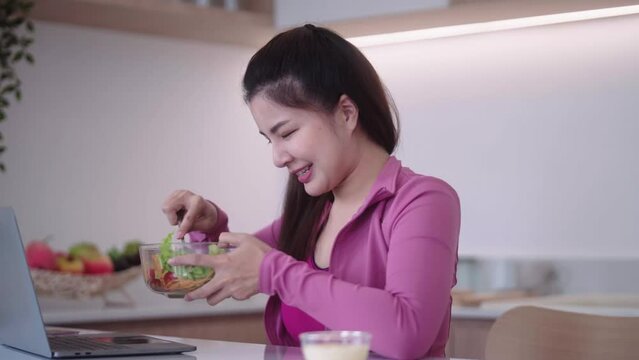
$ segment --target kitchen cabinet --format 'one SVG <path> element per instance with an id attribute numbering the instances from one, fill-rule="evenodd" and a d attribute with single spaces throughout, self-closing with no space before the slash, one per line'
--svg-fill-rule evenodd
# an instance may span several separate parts
<path id="1" fill-rule="evenodd" d="M 264 308 L 268 297 L 260 294 L 244 301 L 237 301 L 233 299 L 227 299 L 212 307 L 204 301 L 187 302 L 151 294 L 140 277 L 125 289 L 132 299 L 137 300 L 130 304 L 125 304 L 106 306 L 98 299 L 75 300 L 42 296 L 38 299 L 43 310 L 43 318 L 46 324 L 50 326 L 143 333 L 159 335 L 259 343 L 266 343 L 263 321 Z"/>
<path id="2" fill-rule="evenodd" d="M 78 328 L 111 331 L 124 331 L 157 335 L 217 340 L 259 343 L 268 343 L 263 324 L 263 313 L 249 314 L 219 315 L 181 318 L 147 319 L 142 320 L 84 323 L 73 325 Z M 482 358 L 487 334 L 494 320 L 478 319 L 452 319 L 451 324 L 450 338 L 447 347 L 447 354 L 454 357 L 473 358 Z"/>
<path id="3" fill-rule="evenodd" d="M 91 329 L 107 331 L 120 331 L 151 334 L 155 335 L 196 338 L 201 339 L 256 343 L 264 344 L 268 343 L 263 323 L 263 312 L 225 315 L 207 315 L 178 318 L 171 318 L 124 320 L 106 322 L 102 321 L 74 324 L 73 327 L 84 329 Z M 461 317 L 452 319 L 447 353 L 448 357 L 483 359 L 485 346 L 488 333 L 494 321 L 492 317 L 484 318 L 469 318 Z"/>
<path id="4" fill-rule="evenodd" d="M 32 13 L 34 19 L 53 22 L 134 33 L 152 35 L 182 39 L 256 47 L 263 45 L 275 34 L 269 8 L 259 5 L 260 1 L 248 1 L 253 5 L 244 10 L 229 11 L 216 7 L 204 7 L 183 1 L 171 0 L 58 0 L 36 0 Z"/>
<path id="5" fill-rule="evenodd" d="M 116 331 L 151 334 L 156 335 L 230 341 L 267 344 L 267 339 L 263 323 L 263 312 L 241 314 L 223 315 L 208 315 L 178 318 L 141 319 L 135 320 L 123 320 L 108 322 L 104 321 L 74 324 L 73 327 L 83 329 L 90 329 L 108 331 Z"/>
<path id="6" fill-rule="evenodd" d="M 488 334 L 494 322 L 494 319 L 480 319 L 452 318 L 451 323 L 449 341 L 447 345 L 447 356 L 456 358 L 483 359 Z"/>
<path id="7" fill-rule="evenodd" d="M 225 43 L 259 48 L 284 27 L 276 25 L 275 0 L 245 0 L 240 2 L 240 10 L 228 11 L 220 7 L 200 6 L 185 1 L 175 0 L 36 0 L 32 15 L 34 19 L 74 25 L 217 43 Z M 366 11 L 363 16 L 337 21 L 323 21 L 298 13 L 299 22 L 312 22 L 328 26 L 345 37 L 353 37 L 484 22 L 628 5 L 637 5 L 634 0 L 559 0 L 549 1 L 527 0 L 512 1 L 476 0 L 452 0 L 431 2 L 449 5 L 413 10 L 396 13 L 392 10 L 383 15 L 366 16 Z M 376 5 L 385 10 L 389 5 Z M 343 6 L 339 6 L 339 12 L 344 12 Z M 396 9 L 404 9 L 399 4 Z"/>

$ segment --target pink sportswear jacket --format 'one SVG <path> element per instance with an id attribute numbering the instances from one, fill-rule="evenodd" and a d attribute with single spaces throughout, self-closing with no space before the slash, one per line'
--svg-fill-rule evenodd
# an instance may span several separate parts
<path id="1" fill-rule="evenodd" d="M 265 309 L 265 328 L 271 342 L 276 345 L 292 345 L 296 344 L 284 327 L 280 311 L 282 302 L 300 309 L 332 330 L 360 330 L 372 333 L 371 350 L 381 355 L 396 358 L 416 358 L 426 356 L 443 356 L 449 333 L 451 305 L 451 289 L 456 283 L 457 248 L 460 225 L 460 206 L 458 197 L 453 188 L 440 179 L 416 174 L 391 156 L 385 165 L 360 209 L 338 234 L 332 251 L 329 271 L 313 269 L 306 261 L 299 261 L 284 253 L 275 249 L 281 226 L 280 218 L 254 235 L 274 248 L 266 254 L 260 268 L 259 291 L 270 296 Z M 214 234 L 228 230 L 228 217 L 220 210 Z"/>

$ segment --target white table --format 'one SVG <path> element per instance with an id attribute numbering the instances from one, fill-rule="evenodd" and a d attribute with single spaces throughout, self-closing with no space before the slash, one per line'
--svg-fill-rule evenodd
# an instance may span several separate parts
<path id="1" fill-rule="evenodd" d="M 137 359 L 156 360 L 154 359 L 167 360 L 193 360 L 222 359 L 245 360 L 304 360 L 300 348 L 255 344 L 221 341 L 182 338 L 166 337 L 158 336 L 156 337 L 190 344 L 197 347 L 196 351 L 178 355 L 156 356 L 158 355 L 129 357 L 97 358 L 102 360 L 109 359 L 118 360 Z M 40 357 L 21 352 L 2 346 L 0 346 L 0 359 L 5 360 L 26 360 L 43 359 Z M 370 354 L 369 360 L 383 359 L 385 358 Z"/>

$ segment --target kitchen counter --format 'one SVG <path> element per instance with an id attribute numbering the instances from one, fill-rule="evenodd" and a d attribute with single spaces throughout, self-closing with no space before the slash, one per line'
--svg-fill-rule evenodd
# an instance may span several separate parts
<path id="1" fill-rule="evenodd" d="M 257 295 L 246 301 L 239 301 L 228 299 L 211 308 L 205 301 L 186 302 L 179 299 L 169 299 L 151 292 L 142 283 L 137 285 L 133 284 L 127 292 L 134 301 L 128 306 L 105 306 L 105 299 L 70 300 L 40 297 L 45 323 L 52 325 L 60 325 L 103 330 L 130 331 L 157 335 L 233 341 L 244 343 L 266 343 L 266 337 L 263 327 L 263 312 L 267 298 L 265 295 Z M 451 355 L 460 358 L 483 358 L 486 339 L 495 320 L 505 312 L 516 306 L 525 305 L 545 306 L 564 310 L 616 316 L 639 316 L 639 294 L 573 294 L 484 301 L 477 306 L 453 306 L 449 344 L 447 348 Z M 262 352 L 266 349 L 261 345 Z"/>
<path id="2" fill-rule="evenodd" d="M 115 307 L 104 307 L 98 304 L 88 305 L 87 301 L 74 301 L 55 299 L 45 299 L 40 301 L 43 306 L 43 317 L 46 324 L 55 325 L 67 325 L 81 323 L 86 323 L 156 319 L 181 318 L 203 316 L 263 313 L 267 297 L 262 295 L 257 295 L 247 301 L 239 301 L 228 299 L 213 307 L 202 301 L 188 303 L 174 299 L 168 304 L 152 304 L 147 306 Z M 507 310 L 514 305 L 500 304 L 498 306 L 476 307 L 452 306 L 452 318 L 494 320 Z M 66 303 L 65 306 L 56 306 L 62 302 Z"/>
<path id="3" fill-rule="evenodd" d="M 484 320 L 494 320 L 500 316 L 506 310 L 498 308 L 492 308 L 471 307 L 461 306 L 453 306 L 451 312 L 451 319 L 461 319 Z"/>
<path id="4" fill-rule="evenodd" d="M 75 300 L 45 297 L 39 297 L 45 323 L 53 325 L 66 325 L 70 324 L 108 321 L 158 319 L 240 314 L 253 314 L 262 313 L 268 297 L 260 293 L 248 300 L 242 301 L 228 299 L 215 306 L 210 306 L 204 301 L 186 302 L 180 299 L 169 299 L 153 293 L 145 287 L 143 282 L 140 278 L 126 288 L 126 292 L 132 300 L 131 304 L 119 305 L 105 305 L 105 299 L 99 298 Z M 617 316 L 639 316 L 639 294 L 584 294 L 580 295 L 561 295 L 494 301 L 487 301 L 476 307 L 460 306 L 452 306 L 452 319 L 494 320 L 506 311 L 515 306 L 526 305 L 544 306 L 571 311 L 579 311 Z"/>
<path id="5" fill-rule="evenodd" d="M 202 301 L 190 303 L 185 302 L 179 305 L 159 306 L 110 307 L 102 308 L 94 307 L 47 310 L 43 311 L 43 317 L 46 324 L 55 325 L 66 325 L 89 322 L 108 322 L 124 320 L 137 320 L 193 317 L 205 315 L 207 316 L 258 313 L 263 312 L 268 297 L 257 296 L 245 301 L 237 301 L 229 299 L 213 307 Z M 472 307 L 452 306 L 452 318 L 481 319 L 494 320 L 511 307 L 504 305 L 494 307 Z M 50 300 L 44 300 L 43 303 L 50 303 Z"/>
<path id="6" fill-rule="evenodd" d="M 452 311 L 452 319 L 467 319 L 494 320 L 502 314 L 512 308 L 526 305 L 546 307 L 561 310 L 611 316 L 622 316 L 639 317 L 639 295 L 633 294 L 575 294 L 571 295 L 556 295 L 493 301 L 487 301 L 476 307 L 457 306 L 453 306 Z"/>
<path id="7" fill-rule="evenodd" d="M 452 318 L 463 319 L 493 320 L 511 308 L 521 305 L 545 306 L 570 311 L 578 311 L 604 315 L 625 316 L 639 316 L 639 283 L 632 281 L 630 274 L 635 274 L 639 266 L 639 260 L 632 258 L 606 259 L 582 258 L 557 258 L 541 259 L 474 257 L 466 257 L 460 256 L 457 271 L 458 282 L 455 290 L 458 296 L 455 304 L 470 306 L 453 306 Z M 468 299 L 477 301 L 467 303 Z"/>
<path id="8" fill-rule="evenodd" d="M 201 301 L 190 303 L 182 302 L 178 305 L 163 306 L 159 305 L 126 307 L 119 308 L 115 307 L 107 307 L 102 309 L 90 307 L 82 309 L 65 309 L 47 310 L 43 312 L 43 319 L 46 324 L 57 325 L 64 325 L 88 322 L 99 322 L 106 321 L 110 322 L 122 320 L 136 320 L 170 318 L 180 318 L 200 316 L 204 315 L 209 316 L 254 313 L 262 313 L 267 299 L 257 296 L 253 298 L 245 301 L 237 301 L 230 299 L 226 300 L 215 306 L 209 306 L 205 301 Z"/>
<path id="9" fill-rule="evenodd" d="M 528 305 L 544 307 L 567 311 L 586 313 L 597 315 L 612 316 L 635 317 L 639 317 L 639 295 L 633 294 L 573 294 L 569 295 L 560 295 L 537 297 L 504 301 L 485 302 L 479 308 L 488 312 L 504 312 L 514 307 Z"/>
<path id="10" fill-rule="evenodd" d="M 124 293 L 116 292 L 108 294 L 108 298 L 70 299 L 40 296 L 39 301 L 42 310 L 44 322 L 49 325 L 67 325 L 74 324 L 155 319 L 184 318 L 189 317 L 263 313 L 268 296 L 259 294 L 245 301 L 239 301 L 232 299 L 228 299 L 215 306 L 210 306 L 203 300 L 187 302 L 181 299 L 170 299 L 160 295 L 152 293 L 144 284 L 140 277 L 125 288 Z"/>

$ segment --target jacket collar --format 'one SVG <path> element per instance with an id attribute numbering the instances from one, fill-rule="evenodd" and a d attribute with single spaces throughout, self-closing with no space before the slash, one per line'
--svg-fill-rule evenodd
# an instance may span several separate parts
<path id="1" fill-rule="evenodd" d="M 397 189 L 397 181 L 402 168 L 401 162 L 393 156 L 391 155 L 382 169 L 379 174 L 369 193 L 365 199 L 363 204 L 360 210 L 362 211 L 378 202 L 394 196 Z"/>
<path id="2" fill-rule="evenodd" d="M 402 168 L 401 162 L 393 156 L 391 155 L 378 175 L 377 178 L 362 205 L 354 215 L 353 219 L 357 218 L 363 212 L 370 207 L 381 201 L 394 196 L 397 189 L 397 180 Z M 325 224 L 328 218 L 333 203 L 328 201 L 322 214 L 320 224 Z"/>

